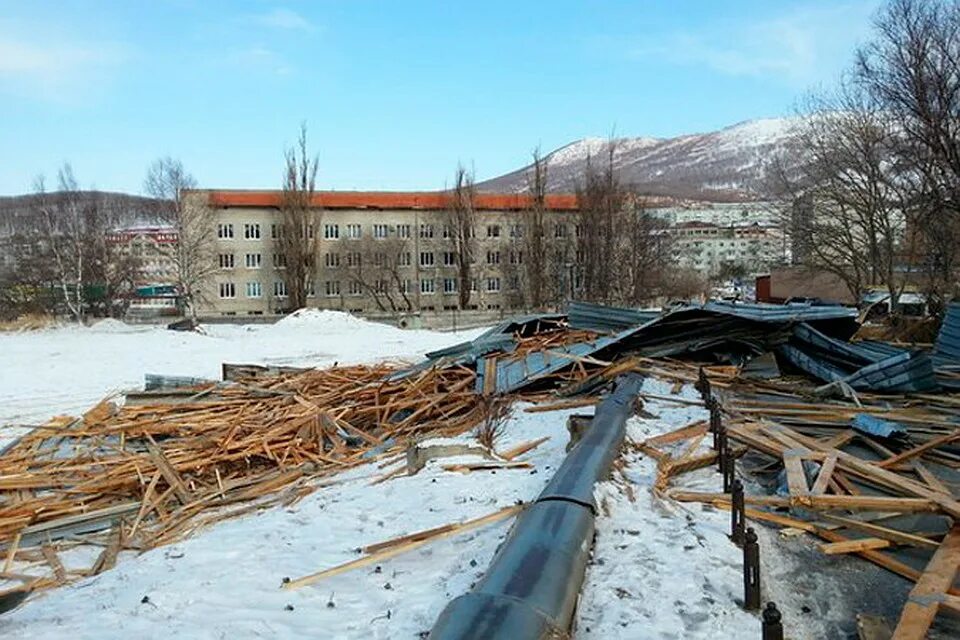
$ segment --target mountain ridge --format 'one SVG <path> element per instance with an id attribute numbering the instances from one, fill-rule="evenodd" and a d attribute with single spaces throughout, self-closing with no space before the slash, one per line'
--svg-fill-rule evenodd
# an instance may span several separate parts
<path id="1" fill-rule="evenodd" d="M 793 130 L 799 122 L 798 118 L 786 117 L 746 120 L 715 131 L 664 138 L 645 136 L 614 138 L 614 167 L 622 183 L 640 193 L 671 198 L 724 202 L 762 199 L 762 187 L 768 163 L 777 155 L 788 153 L 797 146 Z M 574 192 L 590 157 L 604 163 L 610 139 L 587 137 L 561 146 L 545 156 L 548 163 L 548 190 L 554 192 Z M 477 183 L 477 190 L 495 192 L 517 192 L 527 189 L 527 177 L 531 166 L 527 165 L 520 169 Z"/>

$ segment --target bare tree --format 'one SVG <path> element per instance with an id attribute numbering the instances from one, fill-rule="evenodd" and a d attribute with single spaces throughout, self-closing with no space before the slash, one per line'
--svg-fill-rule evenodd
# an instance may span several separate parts
<path id="1" fill-rule="evenodd" d="M 277 241 L 281 254 L 285 256 L 286 268 L 283 272 L 290 308 L 297 309 L 306 306 L 308 290 L 316 272 L 316 258 L 322 213 L 314 201 L 315 184 L 318 167 L 318 156 L 309 157 L 307 149 L 307 128 L 305 123 L 300 126 L 300 133 L 296 146 L 287 150 L 285 154 L 285 171 L 280 208 L 281 221 Z"/>
<path id="2" fill-rule="evenodd" d="M 450 193 L 449 205 L 446 211 L 446 224 L 449 228 L 450 242 L 455 256 L 458 291 L 458 302 L 461 309 L 467 309 L 470 302 L 472 290 L 471 286 L 472 270 L 475 248 L 475 215 L 474 200 L 475 194 L 473 174 L 458 163 L 455 174 L 453 187 Z"/>
<path id="3" fill-rule="evenodd" d="M 410 279 L 412 260 L 410 244 L 407 239 L 398 237 L 379 239 L 365 237 L 359 240 L 345 238 L 339 241 L 338 246 L 339 251 L 337 261 L 345 274 L 348 285 L 353 284 L 353 290 L 369 296 L 380 311 L 396 314 L 413 311 L 414 305 L 406 286 Z"/>
<path id="4" fill-rule="evenodd" d="M 902 171 L 894 153 L 901 140 L 897 123 L 867 95 L 854 85 L 844 83 L 834 92 L 813 97 L 796 132 L 798 146 L 790 165 L 780 161 L 772 172 L 780 198 L 784 203 L 784 226 L 801 239 L 796 245 L 802 247 L 802 259 L 807 267 L 831 273 L 844 282 L 852 295 L 858 299 L 871 287 L 886 287 L 893 310 L 905 283 L 898 269 L 904 251 L 906 235 L 906 203 Z"/>
<path id="5" fill-rule="evenodd" d="M 911 215 L 911 223 L 922 243 L 920 252 L 925 258 L 920 265 L 926 276 L 929 299 L 935 308 L 951 295 L 957 294 L 957 270 L 960 265 L 960 3 L 932 0 L 891 0 L 876 18 L 874 38 L 858 51 L 854 79 L 877 103 L 879 107 L 894 117 L 903 134 L 896 152 L 902 168 L 901 176 L 909 185 L 909 196 L 906 205 Z"/>
<path id="6" fill-rule="evenodd" d="M 42 222 L 44 245 L 52 258 L 54 283 L 61 292 L 61 300 L 70 316 L 79 323 L 83 323 L 87 310 L 87 303 L 84 296 L 86 282 L 84 278 L 86 263 L 85 242 L 87 238 L 87 222 L 90 212 L 85 210 L 78 185 L 69 162 L 65 163 L 58 171 L 58 194 L 47 194 L 43 175 L 36 178 L 35 186 L 37 214 Z"/>
<path id="7" fill-rule="evenodd" d="M 520 243 L 522 254 L 524 282 L 527 306 L 536 310 L 543 308 L 547 297 L 547 274 L 546 215 L 547 208 L 546 201 L 548 190 L 548 160 L 541 155 L 540 147 L 536 147 L 532 153 L 533 161 L 527 176 L 527 189 L 529 196 L 529 205 L 523 216 L 522 225 L 518 227 L 518 233 L 523 234 Z"/>
<path id="8" fill-rule="evenodd" d="M 163 256 L 172 264 L 178 292 L 178 304 L 180 313 L 196 321 L 198 305 L 204 301 L 204 285 L 217 269 L 215 258 L 215 230 L 212 217 L 204 208 L 191 205 L 185 198 L 186 191 L 196 187 L 196 180 L 184 167 L 180 160 L 165 156 L 154 161 L 149 168 L 144 183 L 144 192 L 159 200 L 158 209 L 160 220 L 173 229 L 177 237 L 177 242 L 158 246 Z"/>
<path id="9" fill-rule="evenodd" d="M 592 158 L 588 157 L 583 178 L 577 189 L 577 198 L 580 228 L 577 240 L 577 249 L 581 264 L 584 299 L 594 302 L 612 302 L 611 283 L 618 281 L 622 275 L 615 256 L 617 243 L 621 233 L 627 193 L 621 186 L 614 168 L 614 159 L 617 145 L 612 136 L 605 148 L 606 161 L 604 167 L 598 171 Z"/>

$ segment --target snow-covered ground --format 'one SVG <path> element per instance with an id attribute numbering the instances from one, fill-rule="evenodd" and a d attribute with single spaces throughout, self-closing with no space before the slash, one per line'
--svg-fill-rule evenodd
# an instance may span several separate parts
<path id="1" fill-rule="evenodd" d="M 272 325 L 204 325 L 203 333 L 177 332 L 156 326 L 134 326 L 107 319 L 88 327 L 69 326 L 0 335 L 0 448 L 5 438 L 14 434 L 9 424 L 36 424 L 62 412 L 73 415 L 84 411 L 108 394 L 142 387 L 145 373 L 150 373 L 219 379 L 221 362 L 316 366 L 393 359 L 419 360 L 423 353 L 474 337 L 483 330 L 448 333 L 406 330 L 369 322 L 341 312 L 303 310 Z"/>
<path id="2" fill-rule="evenodd" d="M 567 411 L 526 414 L 516 405 L 497 447 L 503 448 L 546 435 L 550 440 L 523 456 L 534 468 L 460 474 L 440 468 L 451 459 L 430 462 L 420 473 L 371 486 L 371 480 L 389 470 L 371 466 L 354 469 L 290 507 L 275 507 L 217 524 L 180 543 L 136 555 L 124 552 L 114 570 L 37 596 L 18 609 L 0 617 L 0 638 L 294 638 L 423 638 L 446 603 L 466 591 L 481 576 L 510 527 L 509 520 L 435 542 L 375 566 L 356 569 L 294 591 L 280 590 L 283 577 L 295 578 L 357 558 L 356 548 L 416 531 L 481 516 L 521 500 L 533 500 L 565 457 Z M 578 638 L 734 638 L 759 636 L 759 618 L 741 611 L 735 601 L 742 596 L 741 552 L 726 539 L 728 513 L 661 500 L 650 493 L 656 465 L 644 456 L 627 453 L 622 475 L 596 488 L 601 510 L 594 558 L 588 570 L 576 622 Z M 412 356 L 471 336 L 401 331 L 336 315 L 314 314 L 270 327 L 210 327 L 207 336 L 107 325 L 92 329 L 65 329 L 0 337 L 5 359 L 1 389 L 5 420 L 40 420 L 52 413 L 86 408 L 109 390 L 139 385 L 144 371 L 215 377 L 221 361 L 320 364 Z M 790 563 L 780 552 L 775 533 L 760 531 L 765 573 L 777 574 L 766 595 L 785 603 L 791 638 L 827 637 L 817 623 L 798 619 L 798 598 L 780 598 L 789 588 Z M 645 408 L 652 417 L 630 419 L 628 435 L 634 442 L 687 424 L 706 415 L 701 407 L 652 400 Z M 715 491 L 721 478 L 707 468 L 682 479 L 688 486 Z M 67 569 L 90 567 L 91 554 L 64 552 Z M 669 384 L 647 379 L 644 390 L 668 395 Z M 682 397 L 695 398 L 692 388 L 683 388 Z M 471 434 L 454 439 L 471 444 Z"/>

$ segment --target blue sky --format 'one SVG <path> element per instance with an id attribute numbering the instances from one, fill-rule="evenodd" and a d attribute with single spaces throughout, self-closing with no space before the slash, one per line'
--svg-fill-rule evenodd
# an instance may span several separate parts
<path id="1" fill-rule="evenodd" d="M 82 186 L 139 193 L 146 167 L 156 156 L 178 156 L 204 187 L 273 188 L 280 182 L 283 149 L 295 140 L 300 121 L 308 122 L 310 146 L 320 155 L 320 187 L 342 189 L 437 189 L 449 180 L 458 160 L 474 168 L 479 180 L 525 165 L 534 146 L 549 150 L 585 136 L 628 135 L 669 136 L 721 128 L 746 119 L 790 114 L 798 98 L 811 87 L 834 80 L 849 63 L 855 45 L 866 38 L 878 0 L 788 1 L 710 0 L 464 2 L 152 0 L 90 1 L 0 0 L 0 194 L 28 192 L 37 174 L 54 175 L 61 162 L 70 161 Z"/>

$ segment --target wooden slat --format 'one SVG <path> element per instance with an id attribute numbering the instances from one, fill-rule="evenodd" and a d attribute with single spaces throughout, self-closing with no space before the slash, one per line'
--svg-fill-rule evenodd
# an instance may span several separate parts
<path id="1" fill-rule="evenodd" d="M 930 561 L 911 592 L 894 633 L 892 640 L 922 640 L 933 622 L 939 608 L 939 598 L 947 593 L 955 581 L 960 564 L 960 524 L 955 524 L 947 535 Z"/>

